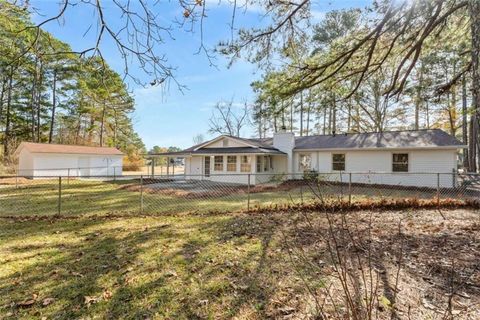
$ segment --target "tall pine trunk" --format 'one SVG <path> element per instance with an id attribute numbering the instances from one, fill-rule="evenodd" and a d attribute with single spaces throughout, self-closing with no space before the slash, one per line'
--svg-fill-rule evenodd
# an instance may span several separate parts
<path id="1" fill-rule="evenodd" d="M 13 64 L 10 68 L 9 79 L 8 78 L 7 98 L 7 102 L 6 107 L 7 105 L 6 114 L 6 121 L 4 137 L 4 156 L 7 157 L 9 156 L 10 131 L 10 127 L 11 115 L 10 117 L 11 109 L 12 92 L 13 84 L 13 68 L 14 70 Z"/>
<path id="2" fill-rule="evenodd" d="M 52 95 L 52 107 L 50 123 L 49 139 L 48 142 L 52 144 L 55 120 L 56 104 L 56 91 L 57 73 L 55 69 L 53 72 Z"/>
<path id="3" fill-rule="evenodd" d="M 37 117 L 36 134 L 37 142 L 41 142 L 41 97 L 42 93 L 41 90 L 43 79 L 43 64 L 41 63 L 40 62 L 39 77 L 38 76 L 39 81 L 37 87 L 37 92 L 36 107 Z"/>
<path id="4" fill-rule="evenodd" d="M 0 127 L 2 123 L 3 113 L 4 101 L 6 88 L 7 82 L 7 78 L 2 78 L 2 83 L 0 95 Z"/>
<path id="5" fill-rule="evenodd" d="M 303 115 L 304 111 L 303 98 L 303 92 L 300 92 L 300 136 L 303 136 Z"/>
<path id="6" fill-rule="evenodd" d="M 30 101 L 31 123 L 30 129 L 31 133 L 31 141 L 35 143 L 35 125 L 36 121 L 35 119 L 36 115 L 35 108 L 35 104 L 37 85 L 37 79 L 38 75 L 37 71 L 38 63 L 38 57 L 35 57 L 33 76 L 32 82 L 31 93 Z"/>
<path id="7" fill-rule="evenodd" d="M 101 120 L 100 137 L 100 144 L 101 148 L 103 146 L 104 132 L 105 112 L 106 114 L 106 102 L 104 99 L 103 104 L 103 106 Z"/>
<path id="8" fill-rule="evenodd" d="M 468 125 L 467 104 L 467 92 L 465 74 L 462 77 L 462 141 L 464 145 L 468 145 Z M 464 148 L 463 151 L 463 165 L 465 168 L 469 168 L 469 159 L 468 148 Z"/>
<path id="9" fill-rule="evenodd" d="M 472 79 L 472 104 L 474 116 L 472 117 L 473 127 L 470 131 L 470 152 L 474 152 L 470 156 L 473 163 L 470 163 L 472 171 L 476 171 L 476 163 L 477 153 L 480 148 L 480 139 L 479 135 L 480 121 L 480 63 L 479 59 L 480 51 L 480 1 L 476 0 L 469 0 L 469 11 L 471 27 L 472 44 L 471 53 L 472 65 L 471 69 Z"/>

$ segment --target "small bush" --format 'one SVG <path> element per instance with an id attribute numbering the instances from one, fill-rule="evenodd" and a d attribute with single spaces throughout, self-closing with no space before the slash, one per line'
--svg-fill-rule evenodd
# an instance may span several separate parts
<path id="1" fill-rule="evenodd" d="M 316 181 L 318 177 L 318 172 L 315 170 L 307 170 L 303 172 L 303 179 L 307 181 Z"/>

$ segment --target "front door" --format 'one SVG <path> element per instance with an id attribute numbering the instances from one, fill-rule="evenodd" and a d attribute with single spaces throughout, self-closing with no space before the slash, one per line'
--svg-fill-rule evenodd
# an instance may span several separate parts
<path id="1" fill-rule="evenodd" d="M 205 157 L 204 160 L 204 173 L 205 177 L 209 177 L 210 175 L 210 164 L 211 158 L 209 157 Z"/>

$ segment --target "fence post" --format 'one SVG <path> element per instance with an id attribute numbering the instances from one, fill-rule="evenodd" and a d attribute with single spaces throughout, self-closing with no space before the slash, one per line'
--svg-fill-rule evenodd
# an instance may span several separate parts
<path id="1" fill-rule="evenodd" d="M 250 188 L 251 180 L 250 182 L 251 176 L 252 175 L 248 174 L 248 179 L 247 196 L 247 212 L 251 211 L 250 210 Z"/>
<path id="2" fill-rule="evenodd" d="M 16 173 L 16 177 L 15 182 L 16 188 L 18 188 L 18 170 Z"/>
<path id="3" fill-rule="evenodd" d="M 67 168 L 67 183 L 69 186 L 70 172 L 70 168 Z"/>
<path id="4" fill-rule="evenodd" d="M 349 195 L 348 202 L 349 200 L 349 205 L 351 205 L 352 195 L 351 185 L 352 181 L 352 174 L 353 173 L 349 172 L 349 178 L 348 191 Z"/>
<path id="5" fill-rule="evenodd" d="M 114 171 L 114 181 L 116 181 L 116 167 L 113 167 Z M 107 167 L 107 173 L 108 171 L 108 165 Z"/>
<path id="6" fill-rule="evenodd" d="M 58 215 L 62 214 L 61 213 L 61 207 L 62 189 L 62 178 L 60 175 L 58 178 Z"/>
<path id="7" fill-rule="evenodd" d="M 144 203 L 143 186 L 143 175 L 141 175 L 140 178 L 140 213 L 143 214 L 144 208 Z"/>
<path id="8" fill-rule="evenodd" d="M 437 173 L 437 205 L 439 205 L 440 199 L 440 173 Z"/>
<path id="9" fill-rule="evenodd" d="M 456 183 L 457 178 L 456 180 L 456 170 L 454 169 L 452 169 L 452 188 L 456 188 L 457 184 Z"/>

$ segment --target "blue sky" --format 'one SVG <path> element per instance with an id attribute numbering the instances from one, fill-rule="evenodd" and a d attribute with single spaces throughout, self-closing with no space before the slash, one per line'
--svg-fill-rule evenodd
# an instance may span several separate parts
<path id="1" fill-rule="evenodd" d="M 192 33 L 177 29 L 174 33 L 175 40 L 168 40 L 158 48 L 165 54 L 172 66 L 176 67 L 175 76 L 180 83 L 188 88 L 181 93 L 173 83 L 167 88 L 147 86 L 143 87 L 129 81 L 129 87 L 135 98 L 136 110 L 133 116 L 134 127 L 140 135 L 148 149 L 156 145 L 186 147 L 192 145 L 192 138 L 199 133 L 208 138 L 208 120 L 211 115 L 213 106 L 217 101 L 234 99 L 237 103 L 254 98 L 249 84 L 261 76 L 255 66 L 241 60 L 234 63 L 232 67 L 227 68 L 228 60 L 218 55 L 215 61 L 216 67 L 211 67 L 205 54 L 196 54 L 200 42 L 198 33 Z M 86 36 L 84 34 L 88 26 L 84 21 L 92 21 L 92 10 L 86 7 L 74 10 L 69 9 L 61 23 L 50 23 L 44 27 L 60 39 L 70 44 L 74 50 L 82 50 L 91 46 L 96 32 L 93 27 Z M 207 0 L 210 9 L 204 27 L 204 44 L 211 49 L 220 41 L 230 38 L 230 29 L 228 25 L 231 17 L 231 8 L 225 2 L 218 6 L 218 0 Z M 313 0 L 314 19 L 320 20 L 325 13 L 331 10 L 353 7 L 364 7 L 371 1 L 365 0 Z M 56 14 L 59 7 L 58 0 L 35 0 L 30 3 L 40 11 L 33 19 L 37 21 Z M 252 27 L 265 23 L 257 7 L 237 14 L 237 26 Z M 107 40 L 102 46 L 102 53 L 111 67 L 121 73 L 123 72 L 123 62 L 113 44 Z M 176 5 L 176 1 L 163 1 L 161 17 L 168 24 L 175 18 L 181 18 L 182 12 Z M 129 68 L 140 78 L 149 83 L 149 79 L 133 61 Z M 249 128 L 242 133 L 245 137 L 253 136 L 253 129 Z M 114 24 L 117 17 L 111 13 L 108 17 Z M 107 11 L 110 1 L 103 1 Z"/>

